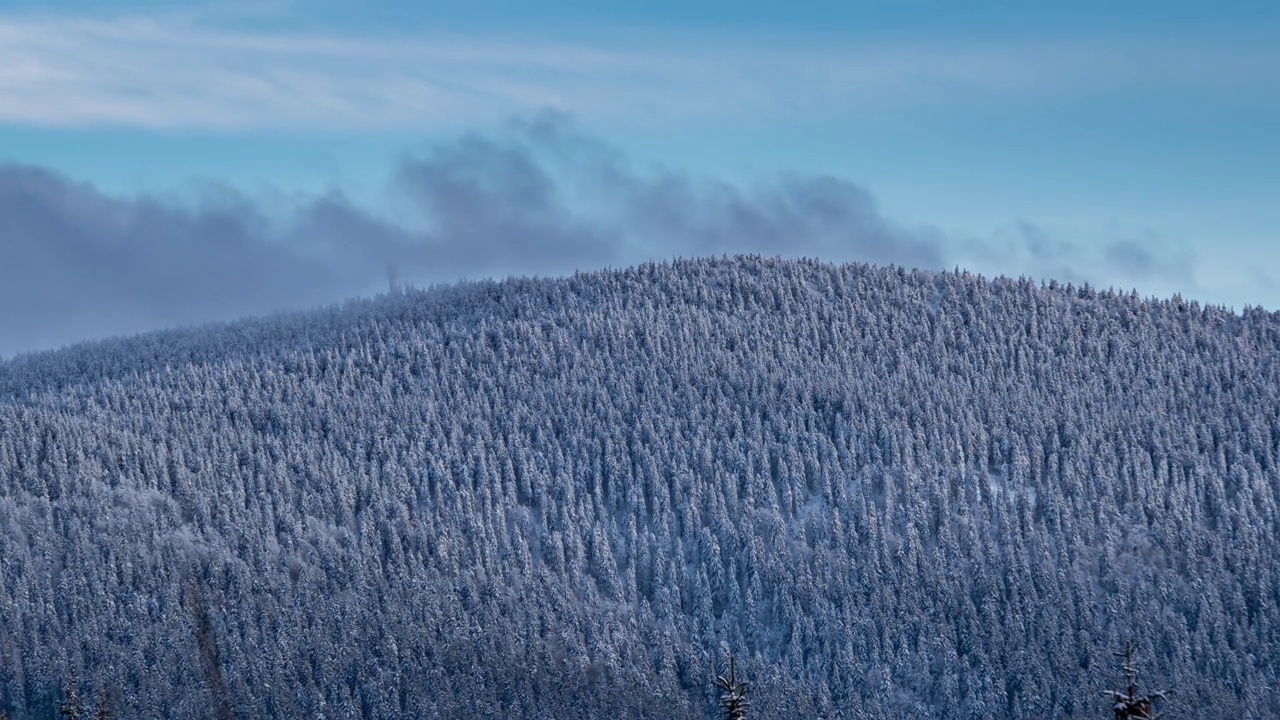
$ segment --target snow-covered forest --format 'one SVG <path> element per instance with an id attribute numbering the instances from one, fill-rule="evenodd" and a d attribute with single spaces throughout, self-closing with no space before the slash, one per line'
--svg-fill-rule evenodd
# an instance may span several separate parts
<path id="1" fill-rule="evenodd" d="M 714 709 L 710 680 L 729 651 L 751 687 L 752 718 L 1104 718 L 1111 710 L 1102 692 L 1119 681 L 1110 653 L 1137 638 L 1144 685 L 1174 687 L 1179 716 L 1266 717 L 1280 706 L 1280 313 L 1221 309 L 1082 288 L 865 266 L 741 258 L 685 261 L 555 279 L 520 279 L 406 292 L 309 313 L 106 341 L 0 362 L 0 708 L 18 720 L 51 717 L 70 676 L 86 697 L 103 696 L 121 718 L 710 718 Z"/>

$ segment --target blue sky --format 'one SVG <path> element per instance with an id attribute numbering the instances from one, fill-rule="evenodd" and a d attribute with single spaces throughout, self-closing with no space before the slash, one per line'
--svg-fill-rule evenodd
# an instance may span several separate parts
<path id="1" fill-rule="evenodd" d="M 512 273 L 553 274 L 669 256 L 745 251 L 943 267 L 1115 286 L 1233 306 L 1280 304 L 1280 52 L 1280 12 L 1275 3 L 1079 2 L 1072 3 L 460 2 L 27 2 L 0 4 L 0 322 L 0 356 L 110 334 L 315 304 L 385 288 L 387 270 L 416 283 Z"/>

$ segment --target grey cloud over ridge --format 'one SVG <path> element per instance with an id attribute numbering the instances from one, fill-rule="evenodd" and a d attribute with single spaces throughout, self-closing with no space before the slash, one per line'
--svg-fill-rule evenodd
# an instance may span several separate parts
<path id="1" fill-rule="evenodd" d="M 186 204 L 146 195 L 114 196 L 45 168 L 14 164 L 0 166 L 0 354 L 48 348 L 85 339 L 321 304 L 382 289 L 389 267 L 405 280 L 419 283 L 511 274 L 552 274 L 675 256 L 751 252 L 941 267 L 939 242 L 896 226 L 881 216 L 868 193 L 854 184 L 828 177 L 788 177 L 758 189 L 668 170 L 638 171 L 614 149 L 578 133 L 562 116 L 544 115 L 489 135 L 471 134 L 422 154 L 404 156 L 393 174 L 392 189 L 411 216 L 392 220 L 354 205 L 337 191 L 295 202 L 282 216 L 265 202 L 224 187 Z"/>
<path id="2" fill-rule="evenodd" d="M 507 124 L 499 133 L 470 134 L 425 152 L 403 156 L 392 174 L 391 189 L 406 215 L 392 219 L 358 206 L 337 191 L 295 200 L 281 212 L 277 203 L 220 187 L 186 203 L 147 195 L 115 196 L 47 169 L 17 164 L 0 165 L 0 356 L 106 336 L 318 305 L 385 289 L 388 270 L 414 284 L 513 274 L 546 275 L 674 257 L 747 253 L 879 263 L 938 269 L 949 266 L 958 243 L 935 230 L 906 228 L 883 216 L 869 192 L 854 183 L 828 176 L 788 176 L 753 186 L 659 167 L 639 169 L 616 149 L 579 132 L 563 116 L 547 114 Z M 1033 268 L 1062 268 L 1060 279 L 1083 254 L 1069 244 L 1029 235 L 1023 241 Z M 1137 241 L 1112 248 L 1107 259 L 1136 277 L 1167 271 L 1164 262 Z M 1001 248 L 979 241 L 968 248 L 998 254 Z"/>
<path id="3" fill-rule="evenodd" d="M 870 194 L 858 185 L 828 176 L 792 176 L 761 186 L 749 186 L 668 169 L 638 170 L 613 148 L 574 131 L 573 126 L 556 114 L 545 114 L 533 120 L 511 123 L 503 139 L 469 136 L 426 157 L 405 159 L 398 172 L 398 186 L 423 210 L 439 234 L 458 240 L 472 238 L 532 263 L 587 258 L 589 262 L 627 262 L 680 255 L 755 253 L 789 256 L 814 255 L 840 260 L 852 259 L 926 267 L 943 266 L 941 240 L 924 232 L 899 226 L 882 216 Z"/>
<path id="4" fill-rule="evenodd" d="M 248 199 L 232 198 L 187 211 L 150 197 L 114 198 L 45 169 L 19 165 L 0 165 L 0 352 L 48 347 L 83 338 L 115 334 L 258 311 L 292 301 L 317 302 L 333 284 L 325 268 L 297 256 L 266 237 L 264 218 Z"/>

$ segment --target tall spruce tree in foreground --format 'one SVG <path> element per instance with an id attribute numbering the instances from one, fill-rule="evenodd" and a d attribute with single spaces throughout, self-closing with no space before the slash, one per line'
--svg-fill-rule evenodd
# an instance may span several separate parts
<path id="1" fill-rule="evenodd" d="M 746 711 L 749 705 L 745 698 L 748 683 L 738 681 L 736 677 L 735 658 L 730 655 L 727 675 L 718 676 L 713 684 L 720 690 L 719 705 L 723 713 L 724 720 L 744 720 L 746 716 Z"/>
<path id="2" fill-rule="evenodd" d="M 1115 656 L 1124 660 L 1123 668 L 1127 679 L 1127 688 L 1123 691 L 1108 691 L 1107 695 L 1111 699 L 1116 720 L 1158 720 L 1165 715 L 1156 711 L 1156 703 L 1166 698 L 1168 691 L 1162 691 L 1139 695 L 1137 689 L 1137 672 L 1133 657 L 1135 646 L 1130 642 L 1123 653 L 1114 653 Z"/>

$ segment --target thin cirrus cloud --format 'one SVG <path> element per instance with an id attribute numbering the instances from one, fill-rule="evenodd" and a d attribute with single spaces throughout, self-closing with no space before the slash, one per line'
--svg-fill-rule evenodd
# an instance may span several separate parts
<path id="1" fill-rule="evenodd" d="M 906 107 L 994 94 L 1015 97 L 1104 92 L 1192 85 L 1208 90 L 1263 88 L 1280 70 L 1280 53 L 1266 48 L 1144 39 L 1053 39 L 920 43 L 849 40 L 840 44 L 728 35 L 698 39 L 639 32 L 617 43 L 452 35 L 377 37 L 334 33 L 270 32 L 212 26 L 196 18 L 173 14 L 105 19 L 52 15 L 0 16 L 0 122 L 45 126 L 116 126 L 187 129 L 455 127 L 549 107 L 592 120 L 626 118 L 648 110 L 669 117 L 734 117 L 746 112 L 768 114 L 804 108 L 832 112 Z"/>
<path id="2" fill-rule="evenodd" d="M 407 212 L 394 220 L 358 206 L 338 192 L 296 199 L 282 213 L 278 198 L 254 198 L 226 187 L 209 191 L 195 203 L 144 195 L 111 195 L 48 169 L 12 163 L 0 168 L 0 355 L 50 348 L 87 339 L 322 304 L 384 288 L 389 270 L 414 284 L 513 274 L 555 274 L 678 256 L 747 253 L 883 263 L 934 269 L 949 267 L 959 252 L 997 254 L 1003 250 L 996 240 L 960 242 L 936 230 L 906 227 L 883 216 L 868 191 L 846 180 L 822 175 L 789 175 L 764 184 L 749 185 L 662 168 L 640 169 L 618 150 L 576 130 L 562 115 L 543 114 L 488 134 L 471 133 L 422 154 L 403 157 L 390 184 Z M 1072 273 L 1071 264 L 1098 260 L 1063 244 L 1052 246 L 1025 233 L 1013 244 Z M 1116 249 L 1119 264 L 1134 276 L 1165 272 L 1151 249 L 1136 242 Z"/>

